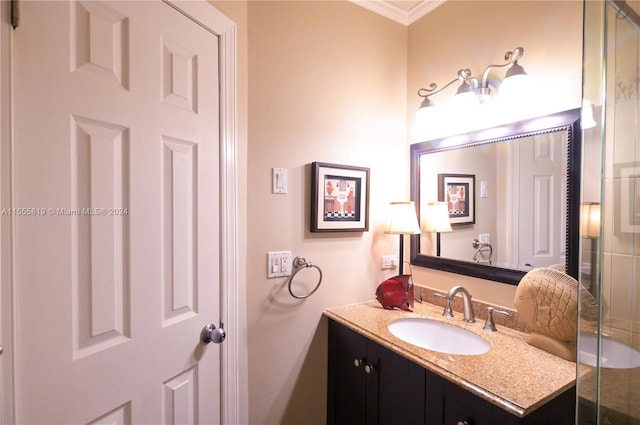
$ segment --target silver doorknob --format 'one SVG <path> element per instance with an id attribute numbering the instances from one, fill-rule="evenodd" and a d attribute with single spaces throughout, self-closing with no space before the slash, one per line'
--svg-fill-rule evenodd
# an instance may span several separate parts
<path id="1" fill-rule="evenodd" d="M 205 325 L 201 332 L 200 338 L 203 343 L 207 344 L 211 342 L 218 344 L 224 341 L 226 334 L 223 327 L 223 323 L 221 321 L 218 328 L 212 323 Z"/>

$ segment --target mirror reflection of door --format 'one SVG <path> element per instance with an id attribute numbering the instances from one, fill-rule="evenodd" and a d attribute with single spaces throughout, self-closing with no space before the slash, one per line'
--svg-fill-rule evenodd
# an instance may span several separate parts
<path id="1" fill-rule="evenodd" d="M 525 138 L 518 143 L 510 144 L 511 163 L 510 178 L 510 200 L 507 204 L 515 207 L 508 210 L 511 227 L 509 244 L 511 249 L 501 251 L 506 255 L 505 262 L 515 268 L 524 270 L 533 268 L 565 263 L 566 216 L 565 212 L 566 198 L 566 178 L 567 162 L 565 132 L 554 132 Z"/>

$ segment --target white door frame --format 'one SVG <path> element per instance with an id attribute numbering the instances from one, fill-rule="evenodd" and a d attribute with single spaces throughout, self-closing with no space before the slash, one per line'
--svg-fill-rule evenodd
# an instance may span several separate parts
<path id="1" fill-rule="evenodd" d="M 0 420 L 2 424 L 14 424 L 14 415 L 13 342 L 14 336 L 12 300 L 13 296 L 12 262 L 13 256 L 12 220 L 10 216 L 0 215 L 0 344 L 4 350 L 0 358 L 0 394 Z M 11 206 L 12 202 L 11 190 L 12 186 L 11 174 L 12 118 L 11 64 L 12 48 L 10 13 L 11 4 L 7 1 L 0 1 L 0 207 Z"/>
<path id="2" fill-rule="evenodd" d="M 220 273 L 220 314 L 229 338 L 221 345 L 221 376 L 222 382 L 221 408 L 222 424 L 240 424 L 240 392 L 238 363 L 240 332 L 239 322 L 238 265 L 237 179 L 236 83 L 236 24 L 206 1 L 184 2 L 162 0 L 210 30 L 215 28 L 214 33 L 219 36 L 220 66 L 220 220 L 221 250 Z M 14 424 L 14 340 L 19 336 L 15 334 L 13 315 L 14 282 L 13 275 L 13 218 L 9 215 L 0 215 L 0 345 L 4 349 L 0 361 L 0 424 Z M 13 44 L 10 9 L 12 4 L 8 1 L 0 1 L 0 207 L 14 207 L 12 188 L 13 165 L 12 156 L 13 138 L 12 117 L 13 113 L 12 70 Z"/>

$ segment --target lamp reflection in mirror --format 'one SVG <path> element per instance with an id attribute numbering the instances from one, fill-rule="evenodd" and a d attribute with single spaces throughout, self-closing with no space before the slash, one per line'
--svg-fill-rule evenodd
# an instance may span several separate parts
<path id="1" fill-rule="evenodd" d="M 447 202 L 429 202 L 426 207 L 423 218 L 424 219 L 423 230 L 430 233 L 436 233 L 436 256 L 440 257 L 440 232 L 451 232 L 452 228 L 450 222 L 448 206 Z"/>
<path id="2" fill-rule="evenodd" d="M 590 239 L 590 245 L 588 249 L 590 254 L 589 257 L 590 262 L 589 269 L 589 283 L 588 288 L 593 295 L 597 296 L 597 286 L 598 272 L 597 268 L 598 262 L 598 245 L 600 236 L 601 222 L 601 208 L 599 203 L 589 202 L 584 202 L 581 207 L 581 234 L 584 239 Z"/>
<path id="3" fill-rule="evenodd" d="M 421 232 L 417 217 L 416 210 L 414 202 L 406 201 L 408 202 L 391 202 L 391 217 L 385 233 L 390 234 L 399 234 L 399 274 L 403 275 L 404 251 L 404 235 L 411 234 L 420 234 Z"/>
<path id="4" fill-rule="evenodd" d="M 601 216 L 599 203 L 590 203 L 583 203 L 581 210 L 581 232 L 584 238 L 588 238 L 595 239 L 599 238 Z"/>

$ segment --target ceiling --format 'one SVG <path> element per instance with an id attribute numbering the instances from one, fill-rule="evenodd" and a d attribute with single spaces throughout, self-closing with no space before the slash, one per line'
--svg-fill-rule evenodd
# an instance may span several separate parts
<path id="1" fill-rule="evenodd" d="M 381 15 L 400 23 L 404 25 L 409 25 L 436 8 L 447 0 L 348 0 L 354 3 Z"/>

